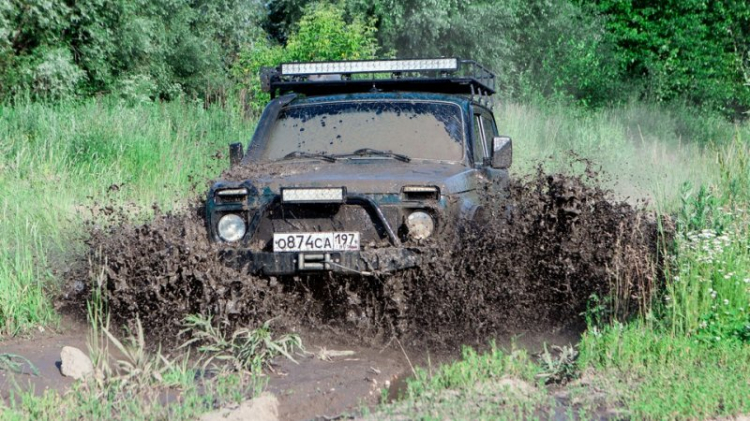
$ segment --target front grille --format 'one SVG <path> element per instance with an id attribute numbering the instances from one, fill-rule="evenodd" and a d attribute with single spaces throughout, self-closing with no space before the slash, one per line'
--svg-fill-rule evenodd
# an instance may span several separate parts
<path id="1" fill-rule="evenodd" d="M 272 241 L 274 233 L 317 232 L 348 232 L 355 231 L 360 233 L 360 244 L 365 247 L 381 247 L 390 245 L 387 233 L 374 211 L 365 206 L 349 204 L 286 204 L 276 203 L 266 208 L 260 219 L 254 237 L 250 240 L 252 245 L 266 251 L 272 251 Z M 393 229 L 397 230 L 400 213 L 398 209 L 394 208 L 382 207 L 383 213 Z"/>

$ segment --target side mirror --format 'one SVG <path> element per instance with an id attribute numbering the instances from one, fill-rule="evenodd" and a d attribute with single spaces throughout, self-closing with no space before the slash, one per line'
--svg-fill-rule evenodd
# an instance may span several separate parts
<path id="1" fill-rule="evenodd" d="M 242 143 L 233 143 L 229 145 L 229 149 L 230 167 L 233 168 L 238 165 L 239 165 L 241 161 L 244 156 L 244 152 Z"/>
<path id="2" fill-rule="evenodd" d="M 492 138 L 492 146 L 491 167 L 495 169 L 509 169 L 512 163 L 512 138 L 505 136 L 501 136 Z"/>

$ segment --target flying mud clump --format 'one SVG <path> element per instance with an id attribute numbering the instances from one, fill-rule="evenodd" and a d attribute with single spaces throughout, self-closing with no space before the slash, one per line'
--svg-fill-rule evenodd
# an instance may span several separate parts
<path id="1" fill-rule="evenodd" d="M 221 247 L 208 242 L 202 208 L 198 203 L 180 214 L 160 214 L 151 222 L 139 225 L 122 220 L 105 228 L 93 228 L 88 242 L 89 250 L 77 279 L 87 273 L 88 287 L 78 298 L 82 302 L 99 289 L 114 320 L 127 324 L 138 318 L 152 332 L 177 332 L 188 314 L 212 315 L 221 327 L 250 326 L 275 318 L 277 329 L 325 329 L 348 333 L 367 341 L 397 335 L 411 340 L 437 343 L 483 341 L 488 335 L 546 328 L 580 320 L 592 297 L 611 297 L 605 306 L 610 315 L 623 317 L 649 304 L 657 279 L 657 230 L 654 218 L 626 203 L 614 201 L 609 194 L 577 177 L 545 174 L 540 170 L 534 177 L 513 182 L 499 194 L 489 187 L 484 195 L 484 208 L 476 224 L 462 227 L 460 233 L 425 255 L 421 268 L 385 277 L 356 277 L 326 274 L 315 276 L 279 278 L 255 277 L 223 264 Z"/>

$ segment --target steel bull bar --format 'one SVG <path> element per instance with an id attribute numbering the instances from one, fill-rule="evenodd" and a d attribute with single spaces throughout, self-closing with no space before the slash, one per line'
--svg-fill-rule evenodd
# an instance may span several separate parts
<path id="1" fill-rule="evenodd" d="M 418 266 L 421 262 L 422 252 L 419 247 L 405 248 L 388 221 L 379 205 L 372 199 L 363 195 L 347 194 L 343 203 L 362 206 L 371 210 L 387 235 L 392 247 L 355 251 L 325 252 L 273 252 L 255 251 L 245 248 L 227 249 L 222 252 L 222 259 L 229 265 L 249 274 L 272 276 L 324 271 L 355 274 L 370 276 L 392 272 Z M 261 219 L 268 207 L 278 204 L 281 199 L 278 195 L 274 199 L 261 206 L 254 215 L 248 226 L 249 239 L 254 237 Z"/>

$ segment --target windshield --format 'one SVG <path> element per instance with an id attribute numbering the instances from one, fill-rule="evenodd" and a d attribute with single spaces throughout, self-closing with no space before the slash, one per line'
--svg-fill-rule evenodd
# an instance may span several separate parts
<path id="1" fill-rule="evenodd" d="M 296 105 L 282 111 L 272 129 L 263 156 L 267 160 L 278 160 L 295 151 L 318 154 L 345 155 L 364 148 L 369 148 L 405 155 L 410 158 L 455 161 L 463 159 L 463 140 L 464 134 L 461 109 L 457 104 L 413 101 L 378 100 L 374 101 L 338 102 Z"/>

